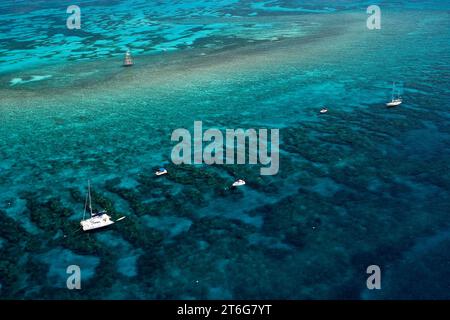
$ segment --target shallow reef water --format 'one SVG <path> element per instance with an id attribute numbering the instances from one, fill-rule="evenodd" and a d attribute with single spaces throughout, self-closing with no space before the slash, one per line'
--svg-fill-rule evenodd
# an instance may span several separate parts
<path id="1" fill-rule="evenodd" d="M 350 1 L 182 1 L 160 2 L 131 0 L 123 1 L 80 1 L 88 16 L 85 29 L 75 36 L 64 29 L 65 11 L 54 1 L 39 2 L 16 8 L 7 0 L 0 5 L 0 110 L 0 299 L 445 299 L 449 298 L 450 156 L 449 91 L 450 32 L 448 26 L 449 1 L 379 3 L 383 10 L 382 30 L 366 30 L 366 3 Z M 194 121 L 202 121 L 204 128 L 280 129 L 280 170 L 275 176 L 260 176 L 261 165 L 176 165 L 171 162 L 172 131 L 181 127 L 193 131 Z M 88 178 L 91 182 L 93 207 L 108 210 L 113 219 L 127 217 L 106 230 L 90 233 L 79 232 Z M 66 289 L 66 266 L 76 264 L 82 269 L 82 290 Z M 366 267 L 376 264 L 382 268 L 382 291 L 368 291 Z M 401 83 L 404 101 L 402 107 L 386 109 L 393 81 Z M 134 51 L 136 66 L 128 69 L 119 68 L 126 47 Z M 238 177 L 246 180 L 246 187 L 229 189 Z M 157 178 L 153 172 L 163 165 L 169 174 Z M 328 114 L 318 114 L 323 105 L 329 108 Z"/>

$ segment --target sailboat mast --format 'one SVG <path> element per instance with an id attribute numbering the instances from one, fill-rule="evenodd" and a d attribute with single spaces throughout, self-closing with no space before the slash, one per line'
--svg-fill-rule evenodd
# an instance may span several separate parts
<path id="1" fill-rule="evenodd" d="M 392 97 L 392 101 L 394 101 L 395 87 L 395 82 L 393 82 Z"/>
<path id="2" fill-rule="evenodd" d="M 88 180 L 88 191 L 89 205 L 91 217 L 92 217 L 93 213 L 92 208 L 91 191 L 90 184 L 90 180 Z"/>
<path id="3" fill-rule="evenodd" d="M 86 194 L 85 203 L 84 209 L 83 218 L 82 220 L 84 221 L 85 219 L 87 206 L 88 204 L 88 194 Z"/>

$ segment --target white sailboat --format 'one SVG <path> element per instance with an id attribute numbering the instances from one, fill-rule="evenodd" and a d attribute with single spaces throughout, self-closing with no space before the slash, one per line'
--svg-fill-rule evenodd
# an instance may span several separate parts
<path id="1" fill-rule="evenodd" d="M 396 89 L 395 85 L 395 81 L 393 84 L 392 96 L 391 101 L 386 104 L 387 107 L 395 107 L 401 105 L 403 101 L 399 95 L 398 90 L 396 94 L 395 89 Z"/>
<path id="2" fill-rule="evenodd" d="M 94 212 L 92 208 L 91 194 L 90 181 L 88 181 L 88 192 L 86 196 L 84 212 L 83 219 L 80 223 L 84 231 L 88 231 L 106 227 L 113 224 L 115 223 L 107 213 L 107 211 Z M 90 217 L 89 219 L 86 219 L 86 214 L 88 205 L 89 205 Z"/>
<path id="3" fill-rule="evenodd" d="M 134 62 L 132 57 L 131 54 L 130 50 L 128 50 L 125 55 L 124 61 L 123 64 L 124 67 L 129 67 L 134 65 Z"/>

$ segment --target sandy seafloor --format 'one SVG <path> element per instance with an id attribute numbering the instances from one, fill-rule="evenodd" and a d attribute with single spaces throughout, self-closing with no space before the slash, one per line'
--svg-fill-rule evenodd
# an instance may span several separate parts
<path id="1" fill-rule="evenodd" d="M 65 29 L 66 7 L 59 1 L 25 1 L 18 5 L 8 0 L 0 3 L 0 299 L 450 299 L 450 132 L 449 119 L 450 3 L 446 1 L 378 3 L 382 9 L 382 30 L 369 31 L 366 27 L 366 2 L 342 1 L 79 1 L 82 12 L 82 30 Z M 280 174 L 261 177 L 258 165 L 205 166 L 176 166 L 170 163 L 171 133 L 175 128 L 192 128 L 195 120 L 203 121 L 204 128 L 280 128 Z M 128 218 L 101 232 L 86 234 L 79 231 L 87 179 L 93 181 L 95 206 L 107 208 L 115 219 L 124 215 Z M 66 266 L 78 264 L 82 271 L 82 291 L 66 289 Z M 376 264 L 382 268 L 382 290 L 370 291 L 366 289 L 367 266 Z M 385 109 L 393 81 L 400 82 L 404 105 L 394 109 Z M 120 66 L 126 48 L 131 48 L 137 65 L 125 69 Z M 224 190 L 236 178 L 244 177 L 248 185 L 235 191 Z M 170 175 L 156 179 L 152 171 L 161 166 L 167 166 Z M 330 108 L 327 115 L 317 115 L 323 104 Z"/>

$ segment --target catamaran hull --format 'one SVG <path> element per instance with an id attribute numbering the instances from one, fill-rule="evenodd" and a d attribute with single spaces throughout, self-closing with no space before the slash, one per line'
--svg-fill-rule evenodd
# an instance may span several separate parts
<path id="1" fill-rule="evenodd" d="M 108 215 L 104 214 L 104 215 L 94 217 L 80 222 L 81 225 L 83 229 L 83 231 L 89 231 L 106 227 L 111 225 L 114 224 L 114 220 L 113 222 Z"/>

